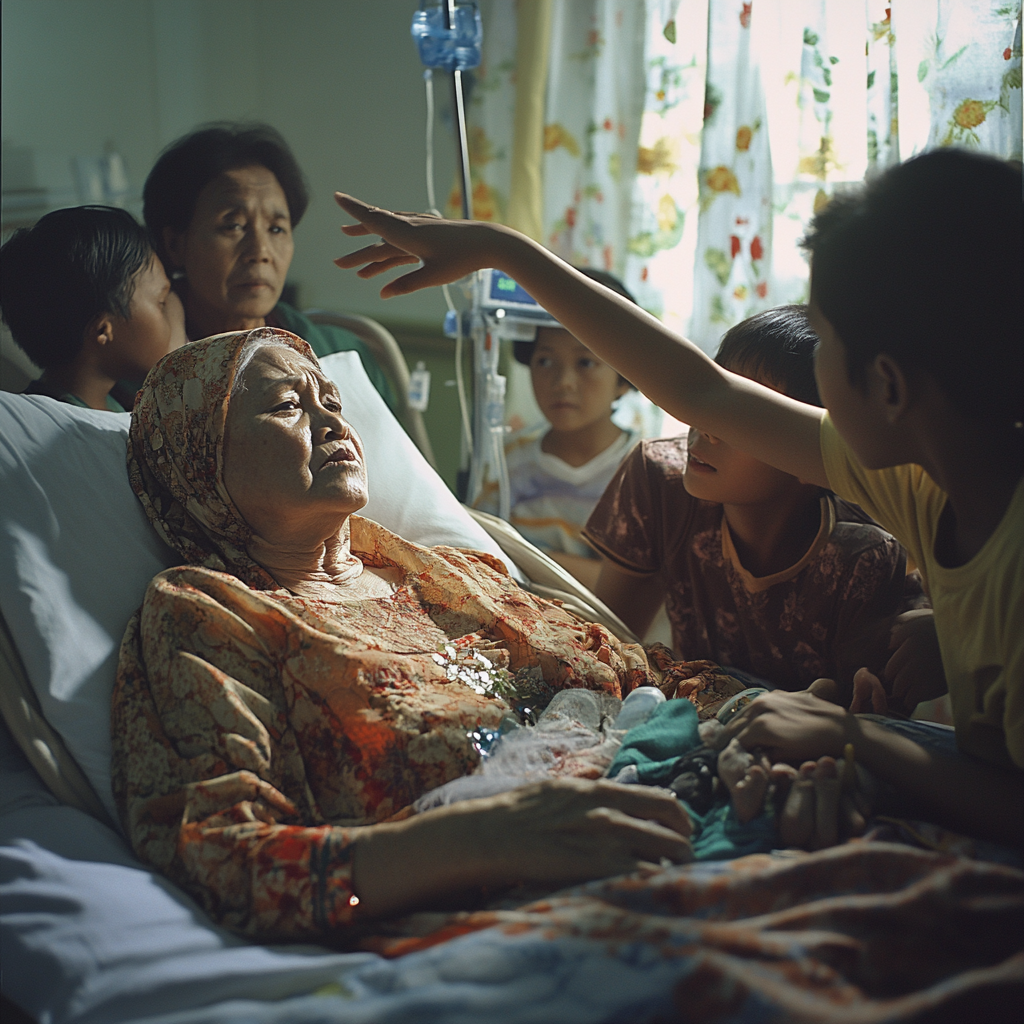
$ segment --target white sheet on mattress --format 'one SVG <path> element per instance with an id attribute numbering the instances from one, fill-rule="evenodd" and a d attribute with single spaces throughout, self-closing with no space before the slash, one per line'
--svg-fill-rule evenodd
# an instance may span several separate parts
<path id="1" fill-rule="evenodd" d="M 80 811 L 59 804 L 46 790 L 0 722 L 0 946 L 4 992 L 37 1019 L 58 1023 L 73 1020 L 125 1021 L 235 999 L 276 1000 L 337 982 L 343 974 L 378 959 L 372 954 L 334 954 L 317 947 L 266 947 L 249 945 L 215 926 L 187 896 L 137 862 L 120 836 Z"/>

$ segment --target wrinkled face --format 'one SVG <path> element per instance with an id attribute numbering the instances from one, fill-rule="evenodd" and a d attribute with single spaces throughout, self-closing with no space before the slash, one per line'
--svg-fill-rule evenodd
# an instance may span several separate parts
<path id="1" fill-rule="evenodd" d="M 688 458 L 684 478 L 684 486 L 688 493 L 697 498 L 718 503 L 736 505 L 758 504 L 777 500 L 800 485 L 797 479 L 729 445 L 709 433 L 691 427 L 688 437 Z M 769 380 L 755 377 L 758 382 L 777 391 L 782 391 Z M 737 373 L 743 373 L 742 368 L 726 367 Z"/>
<path id="2" fill-rule="evenodd" d="M 104 369 L 115 378 L 139 382 L 164 355 L 185 343 L 184 314 L 180 300 L 173 291 L 160 260 L 154 254 L 147 266 L 138 272 L 127 319 L 111 315 L 112 337 L 104 352 Z"/>
<path id="3" fill-rule="evenodd" d="M 622 383 L 616 370 L 598 359 L 567 330 L 556 328 L 539 328 L 530 364 L 533 389 L 539 407 L 554 429 L 560 431 L 574 431 L 588 427 L 610 416 L 612 402 L 629 390 L 629 385 Z"/>
<path id="4" fill-rule="evenodd" d="M 284 346 L 271 345 L 259 349 L 252 357 L 229 403 L 224 454 L 224 475 L 227 491 L 246 522 L 258 534 L 268 540 L 282 539 L 282 533 L 305 536 L 321 531 L 325 539 L 337 530 L 339 520 L 365 506 L 369 493 L 361 440 L 341 414 L 341 400 L 335 385 L 301 354 Z"/>
<path id="5" fill-rule="evenodd" d="M 165 243 L 173 260 L 185 271 L 188 283 L 189 320 L 203 330 L 220 331 L 239 329 L 266 316 L 278 302 L 294 252 L 292 228 L 286 197 L 275 175 L 265 167 L 254 166 L 225 172 L 207 184 L 199 196 L 189 227 L 181 236 L 168 229 Z"/>

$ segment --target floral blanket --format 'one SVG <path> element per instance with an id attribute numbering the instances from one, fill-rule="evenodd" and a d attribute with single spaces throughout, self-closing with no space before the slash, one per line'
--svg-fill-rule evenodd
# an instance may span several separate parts
<path id="1" fill-rule="evenodd" d="M 345 978 L 353 1019 L 379 999 L 416 1020 L 837 1022 L 1018 1020 L 1024 994 L 1024 873 L 1012 868 L 880 842 L 853 841 L 815 854 L 755 855 L 734 861 L 696 864 L 588 884 L 519 907 L 443 916 L 419 915 L 422 935 L 407 937 L 415 919 L 406 920 L 404 937 L 373 943 L 390 960 Z M 364 1019 L 401 1019 L 387 1012 Z"/>

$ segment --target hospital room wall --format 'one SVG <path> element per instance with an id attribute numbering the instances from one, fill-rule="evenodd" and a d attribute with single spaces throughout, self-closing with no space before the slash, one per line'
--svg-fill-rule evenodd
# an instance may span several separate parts
<path id="1" fill-rule="evenodd" d="M 41 188 L 50 206 L 78 203 L 70 164 L 74 156 L 100 156 L 108 146 L 122 155 L 135 196 L 161 147 L 200 122 L 218 119 L 261 119 L 278 127 L 292 145 L 311 186 L 311 207 L 296 232 L 296 253 L 290 277 L 299 287 L 299 303 L 365 314 L 385 322 L 408 346 L 410 363 L 423 358 L 434 372 L 434 403 L 426 418 L 445 478 L 454 478 L 458 425 L 453 390 L 442 385 L 453 373 L 444 343 L 424 345 L 443 319 L 443 298 L 435 291 L 382 302 L 378 285 L 338 271 L 330 260 L 353 245 L 337 229 L 344 219 L 331 197 L 337 187 L 399 210 L 425 208 L 423 72 L 409 33 L 414 0 L 5 0 L 2 6 L 2 93 L 5 223 L 12 189 Z M 438 194 L 447 195 L 455 165 L 451 132 L 444 119 L 448 90 L 439 78 L 436 169 Z M 127 205 L 140 213 L 138 198 Z"/>

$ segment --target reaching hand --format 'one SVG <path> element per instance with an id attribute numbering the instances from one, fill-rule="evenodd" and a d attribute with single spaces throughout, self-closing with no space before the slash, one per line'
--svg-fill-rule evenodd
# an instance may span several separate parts
<path id="1" fill-rule="evenodd" d="M 687 838 L 693 829 L 683 805 L 669 792 L 649 787 L 620 785 L 610 782 L 563 779 L 526 786 L 490 800 L 491 809 L 480 808 L 490 820 L 487 858 L 500 873 L 511 879 L 559 885 L 634 871 L 644 862 L 658 863 L 663 857 L 682 863 L 693 857 Z"/>
<path id="2" fill-rule="evenodd" d="M 946 693 L 947 689 L 932 612 L 929 608 L 907 612 L 895 617 L 891 630 L 890 647 L 894 652 L 886 665 L 881 679 L 864 666 L 854 676 L 854 690 L 850 711 L 856 713 L 869 711 L 882 715 L 891 709 L 911 714 L 921 701 L 934 699 Z"/>
<path id="3" fill-rule="evenodd" d="M 728 738 L 736 737 L 745 749 L 764 748 L 770 760 L 797 763 L 824 756 L 838 757 L 842 754 L 845 743 L 850 741 L 855 719 L 842 708 L 810 691 L 789 692 L 776 690 L 758 697 L 725 727 Z"/>
<path id="4" fill-rule="evenodd" d="M 472 221 L 449 221 L 431 215 L 392 212 L 368 205 L 339 191 L 334 196 L 340 207 L 360 223 L 341 227 L 348 236 L 379 235 L 382 240 L 334 260 L 339 267 L 346 269 L 361 267 L 358 272 L 359 277 L 370 278 L 397 267 L 422 262 L 421 267 L 390 282 L 380 290 L 383 298 L 407 294 L 420 289 L 453 282 L 474 271 L 494 264 L 493 251 L 503 236 L 509 237 L 513 234 L 507 229 Z"/>
<path id="5" fill-rule="evenodd" d="M 922 609 L 907 612 L 896 617 L 892 630 L 890 646 L 894 651 L 885 668 L 885 679 L 890 684 L 892 703 L 911 714 L 918 703 L 942 696 L 948 691 L 933 616 L 931 609 Z"/>
<path id="6" fill-rule="evenodd" d="M 880 679 L 867 668 L 862 666 L 855 674 L 853 681 L 853 695 L 849 710 L 853 713 L 871 712 L 878 714 L 885 714 L 888 710 L 889 702 L 887 693 Z"/>

